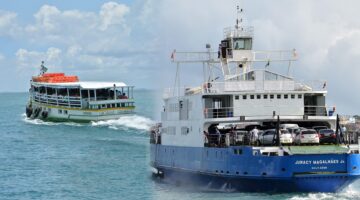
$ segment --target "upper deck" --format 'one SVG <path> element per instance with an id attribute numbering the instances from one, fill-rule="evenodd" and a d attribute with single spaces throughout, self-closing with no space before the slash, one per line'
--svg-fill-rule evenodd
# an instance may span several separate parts
<path id="1" fill-rule="evenodd" d="M 97 110 L 107 108 L 129 108 L 134 107 L 133 90 L 134 86 L 128 86 L 122 82 L 92 82 L 88 81 L 62 82 L 39 82 L 31 81 L 31 86 L 30 90 L 31 98 L 34 102 L 50 105 L 73 108 L 88 109 L 92 109 Z"/>

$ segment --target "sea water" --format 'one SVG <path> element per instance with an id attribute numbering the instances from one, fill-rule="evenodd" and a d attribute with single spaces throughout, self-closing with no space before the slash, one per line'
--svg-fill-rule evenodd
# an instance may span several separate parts
<path id="1" fill-rule="evenodd" d="M 316 200 L 327 199 L 360 199 L 360 183 L 356 182 L 342 192 L 335 194 L 328 193 L 300 194 L 281 194 L 273 195 L 258 193 L 239 193 L 219 188 L 219 190 L 210 190 L 206 188 L 198 189 L 191 189 L 162 183 L 151 177 L 151 170 L 149 166 L 149 145 L 148 130 L 150 126 L 159 120 L 159 114 L 161 110 L 159 93 L 154 91 L 138 90 L 135 93 L 137 107 L 136 114 L 121 117 L 120 119 L 88 123 L 58 123 L 27 119 L 24 113 L 28 98 L 27 93 L 0 93 L 0 200 L 7 199 L 157 199 L 161 200 L 182 199 L 189 199 L 194 200 L 199 199 L 286 199 L 312 199 Z"/>

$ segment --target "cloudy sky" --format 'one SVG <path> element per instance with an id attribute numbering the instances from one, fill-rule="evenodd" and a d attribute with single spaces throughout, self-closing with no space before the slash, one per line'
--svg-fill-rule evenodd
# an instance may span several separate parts
<path id="1" fill-rule="evenodd" d="M 140 88 L 160 88 L 172 86 L 174 81 L 175 68 L 170 61 L 170 55 L 173 49 L 181 50 L 204 50 L 206 42 L 216 47 L 222 37 L 223 28 L 235 24 L 236 6 L 241 1 L 229 0 L 130 0 L 119 1 L 87 0 L 35 1 L 5 0 L 0 2 L 0 68 L 1 72 L 0 91 L 27 91 L 30 77 L 38 72 L 40 63 L 43 59 L 51 72 L 60 71 L 77 75 L 83 80 L 107 80 L 122 81 Z M 360 84 L 360 9 L 360 1 L 356 0 L 244 0 L 240 3 L 245 10 L 247 22 L 255 27 L 254 50 L 286 50 L 296 48 L 300 59 L 293 67 L 293 75 L 299 80 L 327 80 L 328 92 L 328 105 L 336 105 L 338 111 L 348 114 L 359 114 Z M 183 84 L 190 85 L 199 84 L 202 79 L 199 68 L 190 65 L 182 71 Z"/>

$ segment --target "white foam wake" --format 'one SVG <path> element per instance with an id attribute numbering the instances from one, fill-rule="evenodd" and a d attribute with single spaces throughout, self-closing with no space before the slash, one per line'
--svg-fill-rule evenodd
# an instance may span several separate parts
<path id="1" fill-rule="evenodd" d="M 108 120 L 93 122 L 90 124 L 93 126 L 102 126 L 109 127 L 109 128 L 117 130 L 121 128 L 130 128 L 144 130 L 149 130 L 150 128 L 154 123 L 151 119 L 141 116 L 136 115 L 133 115 L 129 116 L 123 116 L 118 119 Z"/>
<path id="2" fill-rule="evenodd" d="M 76 126 L 83 126 L 83 125 L 78 123 L 72 122 L 56 122 L 44 121 L 40 119 L 33 119 L 26 117 L 26 116 L 25 112 L 23 115 L 22 113 L 23 121 L 30 124 L 39 125 L 53 126 L 57 125 L 61 125 Z"/>
<path id="3" fill-rule="evenodd" d="M 304 195 L 298 195 L 291 198 L 291 200 L 339 200 L 337 199 L 345 200 L 349 200 L 360 199 L 360 192 L 358 188 L 360 182 L 356 182 L 346 188 L 342 191 L 338 193 L 312 193 Z"/>

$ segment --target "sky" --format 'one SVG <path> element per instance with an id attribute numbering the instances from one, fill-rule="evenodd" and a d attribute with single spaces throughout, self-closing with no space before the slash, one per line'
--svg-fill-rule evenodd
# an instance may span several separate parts
<path id="1" fill-rule="evenodd" d="M 299 81 L 327 80 L 328 95 L 327 106 L 336 106 L 338 112 L 346 114 L 359 114 L 360 84 L 360 25 L 360 16 L 360 1 L 356 0 L 244 0 L 240 1 L 232 0 L 143 0 L 106 1 L 100 0 L 63 0 L 53 1 L 35 0 L 31 1 L 13 0 L 1 0 L 0 5 L 0 68 L 2 77 L 0 81 L 0 92 L 15 92 L 28 91 L 30 77 L 37 74 L 42 60 L 51 72 L 61 72 L 78 75 L 81 80 L 122 81 L 137 88 L 160 89 L 174 86 L 175 66 L 171 63 L 170 55 L 173 50 L 182 51 L 204 51 L 207 43 L 216 48 L 223 36 L 223 28 L 234 25 L 236 14 L 236 4 L 244 8 L 247 23 L 255 27 L 254 50 L 290 50 L 296 48 L 299 59 L 293 66 L 292 75 Z M 188 66 L 181 70 L 182 85 L 199 85 L 203 79 L 201 75 L 202 66 Z"/>

